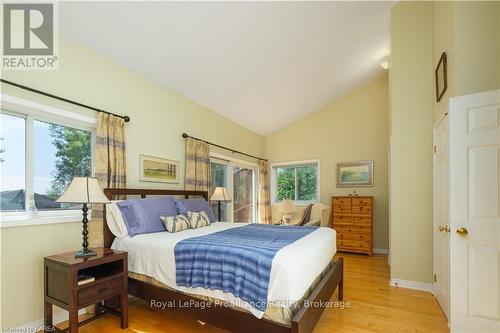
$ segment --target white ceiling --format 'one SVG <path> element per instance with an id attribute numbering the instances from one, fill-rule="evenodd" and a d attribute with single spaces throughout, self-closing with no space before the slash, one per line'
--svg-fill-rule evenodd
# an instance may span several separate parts
<path id="1" fill-rule="evenodd" d="M 379 61 L 389 53 L 389 16 L 393 2 L 65 2 L 60 4 L 60 27 L 65 35 L 158 83 L 181 94 L 262 135 L 268 135 L 311 112 L 315 111 L 347 92 L 363 84 L 382 73 Z"/>

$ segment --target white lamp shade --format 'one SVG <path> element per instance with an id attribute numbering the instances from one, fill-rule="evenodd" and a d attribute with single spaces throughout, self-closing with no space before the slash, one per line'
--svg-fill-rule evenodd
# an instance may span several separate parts
<path id="1" fill-rule="evenodd" d="M 279 211 L 286 214 L 291 213 L 295 211 L 295 206 L 293 201 L 291 200 L 283 200 L 283 201 L 280 207 Z"/>
<path id="2" fill-rule="evenodd" d="M 93 204 L 102 203 L 109 203 L 109 201 L 103 192 L 98 182 L 97 178 L 89 177 L 74 177 L 66 190 L 57 201 L 63 203 L 95 203 Z"/>
<path id="3" fill-rule="evenodd" d="M 231 198 L 225 187 L 216 187 L 210 199 L 212 201 L 231 201 Z"/>

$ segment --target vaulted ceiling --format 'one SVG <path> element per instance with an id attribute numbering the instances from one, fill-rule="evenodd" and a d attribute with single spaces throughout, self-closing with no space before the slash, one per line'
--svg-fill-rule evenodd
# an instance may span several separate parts
<path id="1" fill-rule="evenodd" d="M 315 111 L 342 95 L 381 74 L 380 60 L 389 53 L 389 15 L 393 2 L 60 2 L 61 31 L 68 37 L 168 88 L 262 135 L 270 134 L 311 112 Z"/>

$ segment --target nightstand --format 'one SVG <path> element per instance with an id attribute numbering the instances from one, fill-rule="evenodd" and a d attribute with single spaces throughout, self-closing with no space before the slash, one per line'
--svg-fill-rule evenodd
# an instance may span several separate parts
<path id="1" fill-rule="evenodd" d="M 49 332 L 62 331 L 52 325 L 52 304 L 69 311 L 69 325 L 68 332 L 73 333 L 78 332 L 78 327 L 87 323 L 106 313 L 111 313 L 121 317 L 121 329 L 128 327 L 128 291 L 127 286 L 128 278 L 127 253 L 104 248 L 92 249 L 98 252 L 96 256 L 76 258 L 74 252 L 44 257 L 44 315 L 45 327 Z M 78 310 L 97 303 L 95 316 L 78 323 Z M 83 274 L 95 278 L 95 281 L 78 286 L 78 276 Z M 120 311 L 116 310 L 112 304 L 119 306 Z"/>

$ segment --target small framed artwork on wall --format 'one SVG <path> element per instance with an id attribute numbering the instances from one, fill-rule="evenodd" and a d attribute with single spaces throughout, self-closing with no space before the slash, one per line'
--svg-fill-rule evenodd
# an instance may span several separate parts
<path id="1" fill-rule="evenodd" d="M 179 183 L 179 161 L 172 160 L 156 157 L 141 154 L 139 155 L 140 171 L 139 169 L 140 175 L 139 180 L 149 182 L 174 183 Z"/>
<path id="2" fill-rule="evenodd" d="M 373 172 L 374 160 L 366 160 L 368 161 L 345 162 L 337 163 L 336 168 L 336 187 L 340 188 L 359 187 L 374 187 L 374 181 Z"/>
<path id="3" fill-rule="evenodd" d="M 436 98 L 437 102 L 439 102 L 443 96 L 447 88 L 447 57 L 445 52 L 444 51 L 441 55 L 440 59 L 437 66 L 435 70 L 435 78 L 436 94 Z"/>

